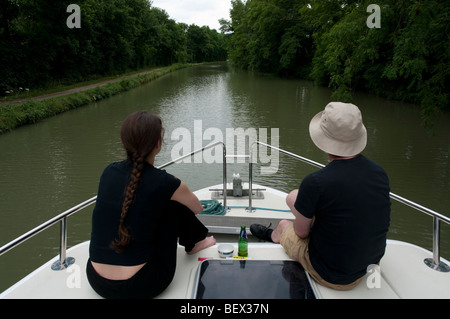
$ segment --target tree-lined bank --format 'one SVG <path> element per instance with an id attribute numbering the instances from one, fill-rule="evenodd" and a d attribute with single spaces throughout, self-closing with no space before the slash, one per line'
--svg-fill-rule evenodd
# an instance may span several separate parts
<path id="1" fill-rule="evenodd" d="M 378 10 L 377 24 L 368 23 L 373 5 L 370 0 L 231 0 L 230 21 L 221 19 L 221 33 L 208 28 L 174 22 L 164 10 L 153 7 L 150 0 L 79 0 L 76 5 L 81 8 L 80 27 L 70 28 L 67 23 L 69 14 L 67 9 L 71 1 L 23 0 L 5 0 L 0 8 L 0 95 L 13 95 L 26 88 L 32 90 L 54 87 L 156 66 L 226 60 L 228 56 L 235 66 L 254 71 L 313 80 L 320 85 L 333 88 L 332 99 L 350 102 L 355 91 L 366 91 L 380 96 L 420 104 L 425 126 L 431 126 L 440 112 L 450 110 L 450 0 L 379 0 L 375 6 Z"/>
<path id="2" fill-rule="evenodd" d="M 90 103 L 99 101 L 117 94 L 137 87 L 161 76 L 182 68 L 189 66 L 188 64 L 174 64 L 174 65 L 153 70 L 137 74 L 133 76 L 122 77 L 115 80 L 110 80 L 98 83 L 84 87 L 78 87 L 69 91 L 76 91 L 69 93 L 65 92 L 59 92 L 55 98 L 41 96 L 35 99 L 28 99 L 20 103 L 4 104 L 0 104 L 0 134 L 10 131 L 15 128 L 25 125 L 35 123 L 41 120 L 61 113 Z"/>
<path id="3" fill-rule="evenodd" d="M 449 109 L 450 91 L 450 0 L 403 0 L 381 0 L 376 2 L 380 15 L 379 28 L 372 28 L 372 24 L 367 21 L 372 12 L 368 8 L 373 0 L 231 0 L 232 6 L 230 13 L 231 21 L 222 20 L 222 29 L 232 34 L 229 50 L 230 59 L 236 66 L 250 70 L 311 79 L 321 85 L 328 86 L 334 90 L 333 99 L 351 102 L 354 90 L 366 91 L 385 97 L 420 104 L 426 125 L 430 124 L 440 111 Z"/>
<path id="4" fill-rule="evenodd" d="M 0 8 L 0 95 L 10 95 L 25 88 L 32 90 L 63 84 L 80 82 L 109 75 L 116 75 L 133 70 L 137 70 L 151 66 L 165 66 L 177 63 L 191 63 L 226 60 L 225 35 L 209 28 L 174 22 L 165 11 L 152 6 L 149 0 L 80 0 L 75 2 L 80 9 L 79 28 L 70 28 L 67 21 L 71 13 L 66 11 L 72 2 L 67 0 L 50 1 L 46 0 L 4 0 Z"/>

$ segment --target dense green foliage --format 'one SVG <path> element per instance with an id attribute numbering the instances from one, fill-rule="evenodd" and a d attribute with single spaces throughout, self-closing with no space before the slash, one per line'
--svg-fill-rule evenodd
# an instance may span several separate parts
<path id="1" fill-rule="evenodd" d="M 147 0 L 79 0 L 75 1 L 63 0 L 2 0 L 0 10 L 0 95 L 4 95 L 6 91 L 12 90 L 16 92 L 20 88 L 40 88 L 60 83 L 68 83 L 82 81 L 99 76 L 119 74 L 129 70 L 134 70 L 156 65 L 161 66 L 180 63 L 226 60 L 227 55 L 224 42 L 225 35 L 209 28 L 178 23 L 171 19 L 165 11 L 151 6 L 151 2 Z M 81 9 L 81 28 L 70 28 L 65 24 L 71 13 L 66 11 L 70 3 L 76 3 Z"/>
<path id="2" fill-rule="evenodd" d="M 352 92 L 359 90 L 367 91 L 385 97 L 421 104 L 425 120 L 431 120 L 440 110 L 449 109 L 450 93 L 450 0 L 383 0 L 377 1 L 333 0 L 232 0 L 231 21 L 222 21 L 222 27 L 232 34 L 229 50 L 230 59 L 236 66 L 256 71 L 314 79 L 319 84 L 331 87 L 334 91 L 332 98 L 347 101 L 352 101 Z M 367 12 L 367 7 L 372 3 L 379 4 L 381 16 L 381 28 L 369 28 L 366 23 L 372 12 Z"/>

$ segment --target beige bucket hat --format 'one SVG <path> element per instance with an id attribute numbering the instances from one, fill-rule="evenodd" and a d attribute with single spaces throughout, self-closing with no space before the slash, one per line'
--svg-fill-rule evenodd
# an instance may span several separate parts
<path id="1" fill-rule="evenodd" d="M 311 120 L 309 128 L 311 139 L 317 147 L 328 154 L 345 157 L 357 155 L 363 151 L 367 144 L 367 131 L 362 121 L 362 116 L 358 107 L 350 103 L 332 102 L 325 107 L 325 110 L 319 113 Z"/>

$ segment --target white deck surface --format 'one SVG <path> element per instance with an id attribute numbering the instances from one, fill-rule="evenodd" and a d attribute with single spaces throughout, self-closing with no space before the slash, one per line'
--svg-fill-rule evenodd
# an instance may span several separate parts
<path id="1" fill-rule="evenodd" d="M 386 252 L 380 263 L 380 273 L 368 273 L 359 286 L 350 291 L 337 291 L 312 283 L 318 298 L 333 299 L 372 299 L 381 298 L 385 299 L 410 298 L 450 298 L 450 272 L 444 273 L 433 270 L 424 264 L 424 259 L 432 257 L 432 253 L 420 247 L 403 242 L 388 240 Z M 7 290 L 0 294 L 0 298 L 43 299 L 47 298 L 58 299 L 83 299 L 100 298 L 91 288 L 86 278 L 85 269 L 88 256 L 89 241 L 77 245 L 68 250 L 67 256 L 75 258 L 75 264 L 65 270 L 57 271 L 51 270 L 51 266 L 57 257 L 42 266 Z M 193 255 L 186 255 L 183 247 L 179 246 L 178 253 L 176 274 L 171 284 L 158 298 L 180 299 L 192 298 L 196 271 L 203 258 L 219 258 L 216 245 Z M 256 259 L 285 260 L 289 259 L 280 245 L 269 243 L 249 243 L 249 258 Z M 265 200 L 254 201 L 253 206 L 269 208 L 286 209 L 285 198 L 286 194 L 266 187 Z M 254 213 L 245 212 L 245 209 L 233 209 L 227 216 L 240 216 L 260 218 L 293 218 L 291 213 L 258 210 Z M 245 200 L 229 198 L 228 206 L 245 206 Z M 200 199 L 209 199 L 209 191 L 206 189 L 196 192 Z M 237 236 L 234 245 L 237 249 Z M 448 260 L 441 260 L 449 265 Z"/>
<path id="2" fill-rule="evenodd" d="M 385 256 L 380 263 L 381 277 L 379 283 L 369 278 L 372 274 L 368 273 L 359 286 L 349 291 L 336 291 L 313 283 L 313 285 L 318 297 L 326 299 L 387 299 L 410 298 L 429 299 L 450 298 L 450 273 L 443 273 L 430 269 L 424 264 L 423 259 L 430 257 L 431 253 L 419 247 L 407 243 L 389 240 Z M 70 249 L 67 255 L 76 258 L 75 264 L 63 271 L 53 271 L 50 266 L 57 258 L 50 261 L 1 294 L 0 298 L 41 299 L 83 299 L 100 298 L 92 289 L 87 281 L 85 273 L 85 267 L 88 256 L 88 250 L 89 242 L 84 242 Z M 201 259 L 209 257 L 219 259 L 216 245 L 194 255 L 185 255 L 183 247 L 179 247 L 177 270 L 173 282 L 158 298 L 181 299 L 192 298 L 196 272 Z M 280 245 L 269 243 L 249 243 L 249 257 L 254 260 L 261 259 L 285 260 L 289 259 Z"/>

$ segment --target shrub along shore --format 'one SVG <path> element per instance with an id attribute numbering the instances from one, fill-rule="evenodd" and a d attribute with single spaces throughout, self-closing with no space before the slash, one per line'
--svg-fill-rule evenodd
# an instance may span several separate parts
<path id="1" fill-rule="evenodd" d="M 149 73 L 143 74 L 139 74 L 133 77 L 127 77 L 112 83 L 107 84 L 88 89 L 79 88 L 81 91 L 61 96 L 38 101 L 30 99 L 21 103 L 15 103 L 12 101 L 8 104 L 0 104 L 0 135 L 21 126 L 35 123 L 41 120 L 84 105 L 101 100 L 137 87 L 169 73 L 193 65 L 191 64 L 173 64 L 173 65 L 159 69 Z"/>

